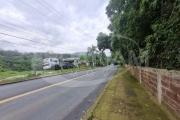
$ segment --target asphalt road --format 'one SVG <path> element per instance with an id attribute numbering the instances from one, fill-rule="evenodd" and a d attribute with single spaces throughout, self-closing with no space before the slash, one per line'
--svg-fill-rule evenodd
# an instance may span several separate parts
<path id="1" fill-rule="evenodd" d="M 0 86 L 0 120 L 79 120 L 87 109 L 89 108 L 110 79 L 116 71 L 118 67 L 114 66 L 112 67 L 108 67 L 93 69 L 91 72 L 90 70 L 61 75 L 50 77 L 23 82 L 12 84 Z"/>

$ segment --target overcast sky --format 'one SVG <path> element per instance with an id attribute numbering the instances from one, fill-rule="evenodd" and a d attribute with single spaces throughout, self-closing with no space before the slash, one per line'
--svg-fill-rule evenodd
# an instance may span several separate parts
<path id="1" fill-rule="evenodd" d="M 24 46 L 9 44 L 9 43 L 0 42 L 0 48 L 5 49 L 10 49 L 14 50 L 15 49 L 22 52 L 34 52 L 38 51 L 42 52 L 51 51 L 58 53 L 67 53 L 82 52 L 86 52 L 88 47 L 92 45 L 97 45 L 96 38 L 99 32 L 104 32 L 109 34 L 107 27 L 110 23 L 105 13 L 105 9 L 109 2 L 109 0 L 48 0 L 0 0 L 0 31 L 2 34 L 0 34 L 0 40 L 8 41 L 14 43 L 24 45 Z M 16 38 L 11 36 L 3 35 L 4 33 L 7 34 L 20 37 L 27 40 Z M 34 48 L 26 47 L 25 46 L 30 46 Z M 108 51 L 105 53 L 109 53 Z"/>

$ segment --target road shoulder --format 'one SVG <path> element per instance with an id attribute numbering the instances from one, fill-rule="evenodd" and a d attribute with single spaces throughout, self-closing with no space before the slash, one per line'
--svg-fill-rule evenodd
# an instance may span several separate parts
<path id="1" fill-rule="evenodd" d="M 136 79 L 127 72 L 121 75 L 122 71 L 126 68 L 119 68 L 119 69 L 114 76 L 109 82 L 97 99 L 91 107 L 87 112 L 82 118 L 84 120 L 115 120 L 120 119 L 125 120 L 129 119 L 138 120 L 143 119 L 150 120 L 154 119 L 161 120 L 169 120 L 165 113 L 161 110 L 159 106 L 154 103 L 152 99 L 141 86 Z"/>

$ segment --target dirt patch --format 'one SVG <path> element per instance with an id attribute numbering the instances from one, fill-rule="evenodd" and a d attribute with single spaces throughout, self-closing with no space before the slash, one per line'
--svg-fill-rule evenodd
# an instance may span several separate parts
<path id="1" fill-rule="evenodd" d="M 125 93 L 129 96 L 136 96 L 136 94 L 134 90 L 130 88 L 126 88 L 125 91 Z"/>

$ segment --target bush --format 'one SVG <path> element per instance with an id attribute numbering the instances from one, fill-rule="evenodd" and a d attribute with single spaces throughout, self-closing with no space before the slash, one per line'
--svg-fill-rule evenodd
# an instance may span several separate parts
<path id="1" fill-rule="evenodd" d="M 30 73 L 26 76 L 28 77 L 32 77 L 34 75 Z"/>
<path id="2" fill-rule="evenodd" d="M 38 73 L 37 75 L 42 75 L 42 73 Z"/>
<path id="3" fill-rule="evenodd" d="M 4 69 L 0 69 L 0 72 L 6 72 L 8 70 Z"/>

